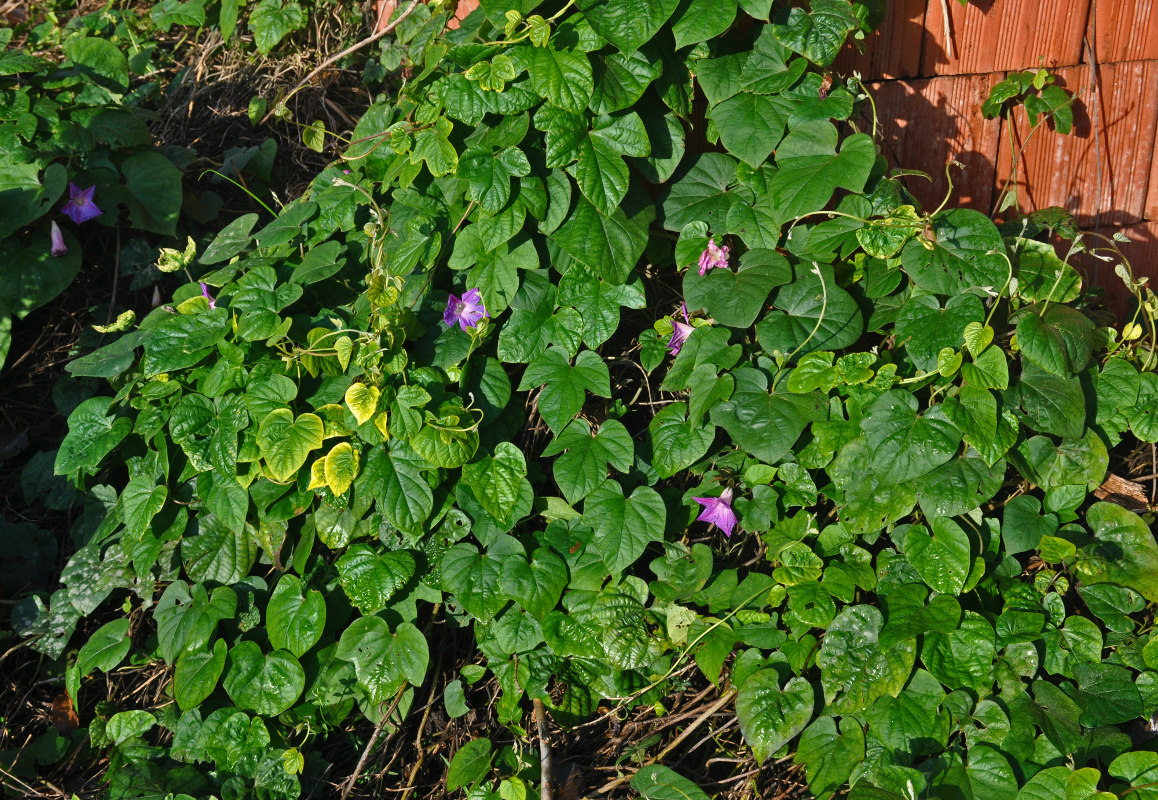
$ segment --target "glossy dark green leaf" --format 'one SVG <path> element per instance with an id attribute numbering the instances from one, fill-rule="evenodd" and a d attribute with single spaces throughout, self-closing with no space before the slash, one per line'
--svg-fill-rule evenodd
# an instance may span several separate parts
<path id="1" fill-rule="evenodd" d="M 76 665 L 79 673 L 82 678 L 95 670 L 109 672 L 121 663 L 132 645 L 129 633 L 129 619 L 118 619 L 105 624 L 91 635 L 81 648 L 77 656 Z"/>
<path id="2" fill-rule="evenodd" d="M 820 668 L 825 699 L 832 711 L 844 714 L 853 713 L 866 708 L 883 695 L 896 696 L 907 682 L 915 661 L 916 645 L 912 639 L 895 642 L 887 650 L 881 646 L 880 636 L 884 621 L 881 612 L 873 606 L 857 605 L 843 608 L 827 630 L 821 647 L 816 656 L 816 663 Z"/>
<path id="3" fill-rule="evenodd" d="M 661 478 L 670 477 L 693 464 L 705 455 L 715 438 L 715 426 L 699 424 L 688 419 L 686 403 L 680 402 L 667 405 L 651 419 L 649 427 L 653 456 L 653 464 Z"/>
<path id="4" fill-rule="evenodd" d="M 271 646 L 279 650 L 286 650 L 299 658 L 320 640 L 326 621 L 326 605 L 322 593 L 314 588 L 306 590 L 303 597 L 303 587 L 299 578 L 287 573 L 282 576 L 270 598 L 266 611 L 266 627 Z"/>
<path id="5" fill-rule="evenodd" d="M 1006 551 L 1012 555 L 1036 549 L 1042 536 L 1055 536 L 1058 529 L 1058 518 L 1052 513 L 1041 514 L 1041 501 L 1031 495 L 1022 495 L 1011 499 L 1005 504 L 1003 521 L 1001 530 L 1003 543 Z"/>
<path id="6" fill-rule="evenodd" d="M 1003 286 L 1009 274 L 1009 266 L 1004 257 L 1005 247 L 1000 233 L 991 221 L 980 212 L 969 209 L 952 209 L 933 216 L 931 227 L 932 241 L 920 235 L 905 246 L 901 255 L 903 266 L 914 282 L 921 288 L 938 294 L 954 296 L 964 294 L 969 288 L 980 287 L 997 291 Z"/>
<path id="7" fill-rule="evenodd" d="M 1005 477 L 1006 462 L 999 460 L 992 465 L 987 464 L 978 452 L 972 448 L 967 448 L 943 464 L 913 481 L 922 512 L 929 518 L 957 516 L 981 507 L 995 496 L 1001 488 Z"/>
<path id="8" fill-rule="evenodd" d="M 703 366 L 710 366 L 713 372 L 727 370 L 734 366 L 740 358 L 741 347 L 729 344 L 730 332 L 723 327 L 705 326 L 696 328 L 686 340 L 675 360 L 671 365 L 660 387 L 664 391 L 678 391 L 691 389 L 693 377 L 697 369 Z"/>
<path id="9" fill-rule="evenodd" d="M 848 34 L 858 29 L 860 25 L 854 5 L 846 0 L 812 0 L 809 10 L 794 8 L 788 13 L 784 22 L 777 22 L 773 27 L 777 39 L 786 46 L 803 55 L 817 65 L 827 66 L 834 61 Z"/>
<path id="10" fill-rule="evenodd" d="M 539 620 L 556 607 L 568 582 L 568 569 L 565 561 L 553 551 L 539 547 L 533 552 L 530 564 L 521 558 L 509 558 L 504 564 L 501 577 L 502 592 Z"/>
<path id="11" fill-rule="evenodd" d="M 1069 376 L 1084 370 L 1088 364 L 1092 353 L 1094 323 L 1081 312 L 1063 305 L 1052 304 L 1042 314 L 1036 309 L 1029 309 L 1016 326 L 1018 342 L 1024 356 L 1045 370 L 1056 375 Z"/>
<path id="12" fill-rule="evenodd" d="M 1030 302 L 1049 301 L 1055 303 L 1068 303 L 1077 298 L 1083 282 L 1077 271 L 1059 258 L 1052 243 L 1020 238 L 1016 244 L 1016 262 L 1018 269 L 1018 292 Z"/>
<path id="13" fill-rule="evenodd" d="M 641 53 L 637 52 L 632 54 L 613 53 L 604 57 L 596 55 L 593 59 L 595 86 L 589 106 L 595 114 L 608 114 L 628 108 L 636 103 L 650 84 L 661 76 L 662 66 Z"/>
<path id="14" fill-rule="evenodd" d="M 757 167 L 765 163 L 784 135 L 787 122 L 787 110 L 778 97 L 750 92 L 738 92 L 710 108 L 709 117 L 718 130 L 727 150 L 750 166 Z"/>
<path id="15" fill-rule="evenodd" d="M 764 307 L 771 290 L 792 281 L 792 270 L 788 260 L 774 251 L 756 249 L 746 252 L 735 269 L 710 269 L 701 277 L 697 269 L 691 268 L 685 274 L 683 282 L 684 297 L 690 311 L 703 310 L 720 324 L 738 328 L 745 328 L 751 325 Z"/>
<path id="16" fill-rule="evenodd" d="M 1027 421 L 1032 428 L 1041 432 L 1072 438 L 1080 437 L 1084 433 L 1086 412 L 1084 396 L 1080 382 L 1076 379 L 1051 374 L 1038 369 L 1032 369 L 1027 365 L 1016 388 Z"/>
<path id="17" fill-rule="evenodd" d="M 482 460 L 463 466 L 462 482 L 470 488 L 483 508 L 497 520 L 504 521 L 509 518 L 516 505 L 521 487 L 527 472 L 525 459 L 521 451 L 512 443 L 502 442 L 495 446 L 494 456 L 484 456 Z"/>
<path id="18" fill-rule="evenodd" d="M 972 566 L 970 538 L 954 520 L 942 517 L 932 519 L 932 534 L 922 525 L 911 525 L 907 529 L 904 541 L 905 557 L 930 587 L 943 594 L 956 595 L 961 593 Z"/>
<path id="19" fill-rule="evenodd" d="M 627 281 L 647 243 L 649 225 L 652 220 L 652 207 L 648 205 L 633 210 L 630 217 L 621 206 L 605 217 L 586 197 L 576 200 L 574 209 L 552 236 L 552 240 L 568 255 L 591 268 L 595 275 L 612 284 L 621 284 Z"/>
<path id="20" fill-rule="evenodd" d="M 758 324 L 756 330 L 758 341 L 766 352 L 801 355 L 819 350 L 838 350 L 854 344 L 862 335 L 864 326 L 861 310 L 851 295 L 836 284 L 830 267 L 812 265 L 809 269 L 797 264 L 795 280 L 777 292 L 772 304 L 775 309 Z"/>
<path id="21" fill-rule="evenodd" d="M 484 552 L 480 553 L 474 545 L 463 543 L 455 545 L 444 553 L 441 564 L 442 585 L 445 590 L 453 593 L 463 608 L 474 617 L 483 621 L 491 620 L 508 602 L 501 585 L 506 561 L 525 558 L 522 546 L 510 536 L 502 535 Z"/>
<path id="22" fill-rule="evenodd" d="M 776 149 L 777 170 L 768 187 L 780 224 L 827 207 L 837 187 L 858 193 L 863 189 L 876 158 L 875 146 L 868 134 L 855 134 L 840 141 L 836 128 L 825 119 L 803 123 L 793 128 Z"/>
<path id="23" fill-rule="evenodd" d="M 94 397 L 84 401 L 73 410 L 68 419 L 69 429 L 57 453 L 54 469 L 56 475 L 68 475 L 83 470 L 95 470 L 107 454 L 115 448 L 131 431 L 133 426 L 130 419 L 109 413 L 113 400 L 107 397 Z"/>
<path id="24" fill-rule="evenodd" d="M 1083 558 L 1078 570 L 1086 583 L 1114 583 L 1136 590 L 1151 602 L 1158 601 L 1158 543 L 1146 522 L 1136 514 L 1111 502 L 1094 503 L 1086 514 L 1086 520 L 1093 533 L 1093 542 L 1083 549 Z"/>
<path id="25" fill-rule="evenodd" d="M 634 457 L 634 445 L 629 434 L 622 424 L 615 420 L 606 420 L 592 437 L 589 423 L 582 419 L 576 419 L 567 425 L 552 441 L 542 453 L 545 458 L 557 454 L 552 470 L 556 483 L 570 503 L 574 504 L 587 495 L 606 478 L 609 465 L 624 473 L 630 470 Z"/>
<path id="26" fill-rule="evenodd" d="M 528 70 L 532 89 L 554 105 L 571 112 L 581 112 L 591 100 L 594 85 L 591 62 L 585 53 L 565 50 L 557 50 L 551 45 L 542 48 L 524 45 L 511 53 L 513 59 Z"/>
<path id="27" fill-rule="evenodd" d="M 581 0 L 577 5 L 595 32 L 614 45 L 625 54 L 631 54 L 652 38 L 679 6 L 678 0 Z"/>
<path id="28" fill-rule="evenodd" d="M 730 156 L 722 153 L 704 153 L 671 185 L 663 202 L 663 225 L 666 230 L 679 231 L 690 222 L 703 222 L 712 230 L 720 230 L 725 227 L 729 209 L 733 203 L 743 199 L 743 192 L 731 190 L 736 182 L 737 160 Z"/>
<path id="29" fill-rule="evenodd" d="M 815 720 L 801 735 L 794 758 L 795 763 L 805 765 L 809 789 L 813 794 L 818 795 L 836 790 L 849 778 L 853 769 L 865 759 L 865 737 L 863 729 L 851 720 L 843 721 L 838 732 L 836 720 L 827 715 Z"/>
<path id="30" fill-rule="evenodd" d="M 639 486 L 627 497 L 617 481 L 608 479 L 586 497 L 583 510 L 584 519 L 594 528 L 595 534 L 591 545 L 612 573 L 620 573 L 640 558 L 649 543 L 662 540 L 666 518 L 666 508 L 660 495 L 648 486 Z"/>
<path id="31" fill-rule="evenodd" d="M 910 298 L 899 310 L 896 322 L 896 334 L 898 342 L 904 342 L 907 353 L 917 367 L 927 372 L 937 370 L 939 352 L 946 347 L 956 350 L 963 347 L 965 326 L 972 322 L 980 322 L 984 316 L 983 303 L 974 295 L 961 295 L 949 298 L 943 309 L 935 296 L 917 295 Z"/>
<path id="32" fill-rule="evenodd" d="M 493 214 L 501 210 L 510 199 L 512 178 L 528 175 L 530 171 L 530 165 L 522 151 L 515 147 L 507 147 L 496 153 L 486 150 L 468 150 L 460 159 L 457 174 L 466 179 L 470 187 L 469 198 L 478 202 L 485 209 Z"/>
<path id="33" fill-rule="evenodd" d="M 180 550 L 185 569 L 190 579 L 197 582 L 214 581 L 223 584 L 231 584 L 242 580 L 249 572 L 257 558 L 258 548 L 250 526 L 231 528 L 222 520 L 211 514 L 204 513 L 197 516 L 197 535 L 187 535 L 181 540 Z"/>
<path id="34" fill-rule="evenodd" d="M 353 605 L 365 614 L 372 614 L 385 608 L 398 592 L 413 577 L 416 567 L 414 557 L 407 551 L 379 552 L 367 544 L 354 544 L 336 562 L 340 584 Z"/>
<path id="35" fill-rule="evenodd" d="M 182 652 L 200 649 L 208 644 L 219 621 L 233 618 L 237 609 L 237 594 L 233 589 L 224 586 L 215 588 L 210 596 L 203 585 L 194 584 L 192 589 L 182 581 L 176 581 L 167 587 L 154 609 L 153 616 L 156 622 L 159 646 L 162 657 L 170 664 L 174 663 Z"/>
<path id="36" fill-rule="evenodd" d="M 577 266 L 570 269 L 559 281 L 558 298 L 559 305 L 571 305 L 578 311 L 583 321 L 582 341 L 590 348 L 597 347 L 607 340 L 618 328 L 620 321 L 620 307 L 641 308 L 646 304 L 641 282 L 634 279 L 624 284 L 615 284 L 598 278 L 586 266 Z"/>
<path id="37" fill-rule="evenodd" d="M 198 259 L 202 264 L 209 265 L 216 264 L 227 260 L 240 253 L 249 243 L 252 239 L 251 233 L 259 218 L 257 213 L 249 213 L 241 216 L 233 220 L 220 231 L 205 251 Z"/>
<path id="38" fill-rule="evenodd" d="M 713 407 L 710 414 L 712 422 L 724 428 L 737 444 L 762 461 L 772 464 L 783 458 L 791 449 L 809 423 L 827 418 L 827 399 L 818 393 L 802 394 L 737 391 L 730 399 Z"/>
<path id="39" fill-rule="evenodd" d="M 872 468 L 890 481 L 901 482 L 923 475 L 952 458 L 959 446 L 961 434 L 946 417 L 939 405 L 922 414 L 918 414 L 918 403 L 914 396 L 902 390 L 892 390 L 883 394 L 867 408 L 861 425 L 872 453 Z"/>
<path id="40" fill-rule="evenodd" d="M 736 713 L 745 739 L 749 744 L 758 763 L 764 762 L 803 731 L 812 717 L 814 708 L 814 691 L 808 680 L 794 676 L 781 688 L 779 672 L 773 669 L 763 669 L 748 677 L 740 688 L 736 701 Z"/>
<path id="41" fill-rule="evenodd" d="M 1144 706 L 1132 671 L 1119 665 L 1100 663 L 1079 662 L 1073 667 L 1080 691 L 1077 700 L 1084 710 L 1080 720 L 1082 725 L 1090 728 L 1129 722 L 1143 716 Z"/>
<path id="42" fill-rule="evenodd" d="M 218 638 L 211 648 L 187 651 L 178 658 L 173 679 L 173 692 L 178 705 L 182 710 L 197 708 L 215 689 L 225 667 L 228 646 L 224 640 Z"/>
<path id="43" fill-rule="evenodd" d="M 539 412 L 552 431 L 560 431 L 582 408 L 588 392 L 603 397 L 610 397 L 610 378 L 607 364 L 592 350 L 581 351 L 572 366 L 566 353 L 560 348 L 552 346 L 528 365 L 519 387 L 522 390 L 543 386 L 539 396 L 538 407 Z"/>
<path id="44" fill-rule="evenodd" d="M 259 646 L 251 641 L 242 641 L 231 649 L 228 656 L 228 666 L 224 681 L 224 688 L 231 698 L 239 707 L 251 710 L 266 716 L 275 716 L 286 710 L 297 700 L 304 688 L 305 675 L 300 663 L 286 651 L 276 651 L 263 655 Z"/>
<path id="45" fill-rule="evenodd" d="M 336 650 L 337 658 L 353 663 L 358 681 L 366 690 L 372 702 L 378 705 L 390 702 L 391 698 L 406 683 L 416 686 L 423 682 L 429 662 L 429 651 L 427 643 L 420 631 L 408 622 L 401 622 L 392 633 L 388 623 L 379 616 L 364 616 L 354 621 L 342 634 Z"/>
<path id="46" fill-rule="evenodd" d="M 927 669 L 945 685 L 972 688 L 982 695 L 990 693 L 994 678 L 993 661 L 995 657 L 995 633 L 992 625 L 977 613 L 968 610 L 962 619 L 960 629 L 951 633 L 933 632 L 926 634 L 921 653 L 921 657 Z"/>
<path id="47" fill-rule="evenodd" d="M 147 377 L 184 369 L 196 364 L 215 351 L 216 345 L 228 334 L 230 318 L 228 310 L 224 308 L 217 308 L 203 312 L 173 316 L 153 328 L 150 337 L 144 341 L 145 354 L 141 362 L 141 368 Z"/>

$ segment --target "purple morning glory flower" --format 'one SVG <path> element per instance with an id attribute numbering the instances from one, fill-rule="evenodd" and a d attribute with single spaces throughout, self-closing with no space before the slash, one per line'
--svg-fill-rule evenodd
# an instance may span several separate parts
<path id="1" fill-rule="evenodd" d="M 54 257 L 59 257 L 66 254 L 68 250 L 63 238 L 62 232 L 57 223 L 53 220 L 50 227 L 51 249 L 51 255 Z"/>
<path id="2" fill-rule="evenodd" d="M 731 502 L 733 498 L 733 490 L 726 487 L 718 498 L 704 498 L 696 497 L 692 499 L 705 508 L 696 519 L 696 521 L 704 521 L 716 526 L 723 532 L 725 536 L 730 537 L 738 521 L 737 517 L 731 506 Z"/>
<path id="3" fill-rule="evenodd" d="M 69 183 L 70 198 L 62 208 L 62 212 L 70 218 L 74 223 L 79 224 L 99 216 L 103 213 L 96 205 L 92 198 L 95 191 L 95 185 L 83 190 L 71 182 Z"/>
<path id="4" fill-rule="evenodd" d="M 686 309 L 686 304 L 681 301 L 681 307 L 685 322 L 682 323 L 677 320 L 673 320 L 673 332 L 671 337 L 667 346 L 668 351 L 673 355 L 678 355 L 685 341 L 694 329 L 690 322 Z"/>
<path id="5" fill-rule="evenodd" d="M 209 309 L 215 309 L 216 307 L 215 300 L 210 293 L 207 284 L 204 282 L 200 282 L 202 294 L 207 300 Z"/>
<path id="6" fill-rule="evenodd" d="M 725 246 L 721 247 L 716 245 L 714 241 L 714 237 L 710 237 L 707 247 L 700 256 L 698 274 L 701 276 L 705 275 L 708 269 L 715 268 L 727 268 L 729 247 Z"/>
<path id="7" fill-rule="evenodd" d="M 447 307 L 443 316 L 443 321 L 449 327 L 453 327 L 457 323 L 464 332 L 478 324 L 481 319 L 490 315 L 486 312 L 478 287 L 466 290 L 461 298 L 452 294 L 448 298 Z"/>

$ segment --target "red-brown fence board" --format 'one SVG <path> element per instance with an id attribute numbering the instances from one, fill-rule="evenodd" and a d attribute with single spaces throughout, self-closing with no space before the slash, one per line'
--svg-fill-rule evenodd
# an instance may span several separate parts
<path id="1" fill-rule="evenodd" d="M 868 80 L 918 77 L 920 73 L 921 49 L 925 33 L 924 22 L 927 0 L 892 0 L 888 3 L 884 18 L 880 26 L 861 43 L 850 41 L 836 61 L 834 69 L 841 74 L 851 75 L 855 71 Z"/>
<path id="2" fill-rule="evenodd" d="M 971 74 L 1073 65 L 1079 63 L 1082 50 L 1082 37 L 1086 27 L 1090 0 L 974 0 L 963 7 L 953 0 L 930 0 L 925 17 L 926 34 L 922 53 L 921 76 Z M 949 8 L 951 44 L 946 41 L 943 8 Z"/>
<path id="3" fill-rule="evenodd" d="M 1144 217 L 1148 220 L 1158 220 L 1158 162 L 1158 142 L 1158 130 L 1156 130 L 1152 150 L 1153 154 L 1150 165 L 1150 170 L 1146 200 L 1144 210 Z"/>
<path id="4" fill-rule="evenodd" d="M 979 112 L 979 106 L 1002 76 L 998 75 L 959 76 L 904 82 L 887 82 L 871 85 L 881 125 L 884 151 L 893 166 L 918 169 L 931 174 L 932 182 L 917 177 L 907 178 L 907 185 L 927 209 L 937 208 L 948 189 L 945 168 L 951 159 L 961 162 L 965 167 L 951 170 L 954 185 L 950 203 L 989 212 L 994 184 L 993 166 L 996 160 L 1001 121 L 984 119 Z"/>
<path id="5" fill-rule="evenodd" d="M 1074 104 L 1075 131 L 1065 136 L 1043 128 L 1032 134 L 1022 112 L 1016 113 L 1011 144 L 1007 130 L 1001 138 L 996 165 L 997 187 L 1005 186 L 1011 171 L 1012 154 L 1023 147 L 1017 169 L 1019 207 L 1024 211 L 1057 205 L 1077 214 L 1082 225 L 1136 223 L 1145 217 L 1158 122 L 1158 92 L 1154 91 L 1158 76 L 1158 62 L 1126 62 L 1099 65 L 1098 108 L 1090 87 L 1090 68 L 1086 66 L 1064 68 L 1057 71 L 1059 83 L 1071 91 L 1086 90 Z"/>
<path id="6" fill-rule="evenodd" d="M 1098 63 L 1151 59 L 1158 59 L 1158 5 L 1152 0 L 1095 0 L 1089 16 L 1088 40 L 1096 44 L 1095 53 Z"/>

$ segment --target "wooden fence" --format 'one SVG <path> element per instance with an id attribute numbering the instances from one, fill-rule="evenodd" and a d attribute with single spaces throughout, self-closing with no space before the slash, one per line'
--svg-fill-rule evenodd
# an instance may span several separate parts
<path id="1" fill-rule="evenodd" d="M 1138 277 L 1145 275 L 1158 284 L 1158 171 L 1154 165 L 1158 126 L 1158 3 L 1153 0 L 971 0 L 964 8 L 955 0 L 891 0 L 882 26 L 863 43 L 863 53 L 850 46 L 837 63 L 839 73 L 859 72 L 870 85 L 882 121 L 886 152 L 896 165 L 928 171 L 935 181 L 909 183 L 921 200 L 935 208 L 946 192 L 945 165 L 953 158 L 966 166 L 953 172 L 952 202 L 990 214 L 1004 186 L 1016 178 L 1018 207 L 1025 212 L 1058 205 L 1075 214 L 1084 227 L 1105 234 L 1122 231 L 1131 241 L 1122 247 Z M 1074 133 L 1065 136 L 1045 128 L 1032 133 L 1020 110 L 1011 125 L 981 117 L 980 108 L 990 89 L 1011 71 L 1050 68 L 1064 88 L 1076 94 Z M 1128 297 L 1110 269 L 1089 259 L 1082 264 L 1089 279 L 1106 287 L 1112 309 L 1126 312 Z M 1012 155 L 1020 153 L 1015 174 Z"/>

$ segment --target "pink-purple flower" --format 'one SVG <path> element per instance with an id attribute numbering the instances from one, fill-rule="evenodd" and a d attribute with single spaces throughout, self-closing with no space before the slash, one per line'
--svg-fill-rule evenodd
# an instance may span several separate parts
<path id="1" fill-rule="evenodd" d="M 728 268 L 728 260 L 729 246 L 724 246 L 720 247 L 715 244 L 714 237 L 711 237 L 706 248 L 702 253 L 699 259 L 699 267 L 698 274 L 703 277 L 710 268 Z"/>
<path id="2" fill-rule="evenodd" d="M 453 294 L 449 296 L 446 309 L 443 316 L 443 321 L 448 327 L 452 327 L 457 323 L 464 332 L 478 324 L 481 319 L 489 316 L 485 309 L 479 288 L 473 288 L 465 291 L 461 298 Z"/>
<path id="3" fill-rule="evenodd" d="M 667 346 L 668 351 L 673 355 L 678 355 L 685 341 L 694 329 L 690 322 L 687 312 L 685 303 L 681 302 L 681 308 L 685 322 L 682 323 L 677 320 L 673 319 L 673 332 Z"/>
<path id="4" fill-rule="evenodd" d="M 202 294 L 206 299 L 208 304 L 208 309 L 215 309 L 216 305 L 215 298 L 210 293 L 207 284 L 204 282 L 200 282 L 200 286 Z"/>
<path id="5" fill-rule="evenodd" d="M 50 226 L 51 254 L 54 257 L 59 257 L 67 254 L 68 249 L 64 241 L 62 231 L 56 222 L 52 221 Z"/>
<path id="6" fill-rule="evenodd" d="M 99 216 L 103 213 L 96 205 L 93 199 L 95 185 L 83 190 L 74 184 L 69 182 L 70 199 L 62 206 L 62 212 L 70 218 L 74 223 L 79 224 Z"/>
<path id="7" fill-rule="evenodd" d="M 725 536 L 730 537 L 738 521 L 737 517 L 732 508 L 733 491 L 730 487 L 724 489 L 719 498 L 704 498 L 696 497 L 692 499 L 704 507 L 696 521 L 707 522 L 719 528 Z"/>

